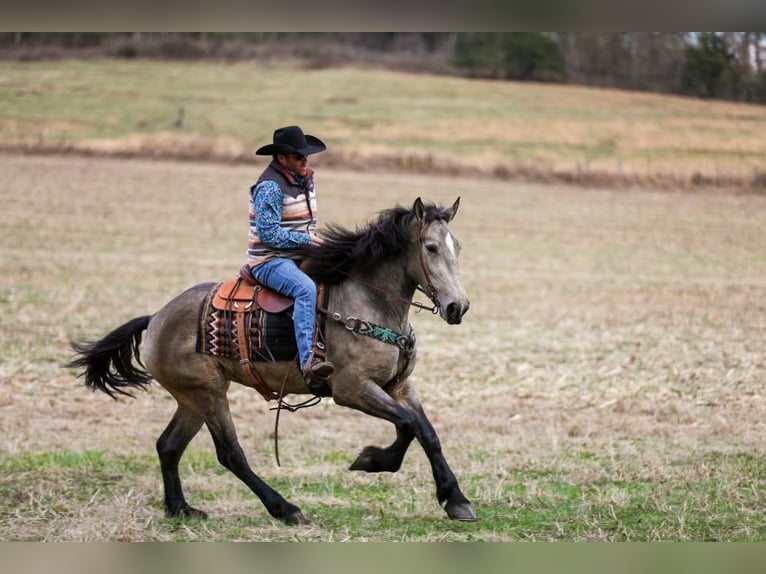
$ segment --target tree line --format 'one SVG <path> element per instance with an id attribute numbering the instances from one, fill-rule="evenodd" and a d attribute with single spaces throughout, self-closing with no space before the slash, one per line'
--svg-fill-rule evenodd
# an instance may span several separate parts
<path id="1" fill-rule="evenodd" d="M 320 66 L 357 61 L 372 62 L 394 67 L 483 78 L 566 83 L 683 94 L 698 97 L 766 103 L 766 32 L 624 32 L 602 33 L 560 32 L 386 32 L 340 32 L 336 33 L 260 32 L 241 33 L 205 32 L 131 33 L 99 32 L 2 32 L 0 36 L 0 54 L 24 59 L 58 57 L 71 51 L 125 58 L 242 59 L 285 56 L 302 58 Z"/>

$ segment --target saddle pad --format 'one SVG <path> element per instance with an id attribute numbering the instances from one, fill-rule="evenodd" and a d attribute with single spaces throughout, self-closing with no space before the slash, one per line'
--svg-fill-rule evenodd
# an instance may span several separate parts
<path id="1" fill-rule="evenodd" d="M 258 310 L 246 312 L 244 323 L 247 333 L 251 361 L 284 361 L 296 359 L 297 351 L 291 312 L 270 313 L 259 307 Z M 201 303 L 198 320 L 196 351 L 200 353 L 240 360 L 240 356 L 237 338 L 238 334 L 236 318 L 236 312 L 217 308 L 213 304 L 213 300 L 222 284 L 215 284 Z"/>

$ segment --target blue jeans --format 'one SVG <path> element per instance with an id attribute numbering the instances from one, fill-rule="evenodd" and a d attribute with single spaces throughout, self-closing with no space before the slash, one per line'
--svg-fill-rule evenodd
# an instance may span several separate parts
<path id="1" fill-rule="evenodd" d="M 252 275 L 260 283 L 281 294 L 295 299 L 293 318 L 295 334 L 301 368 L 306 368 L 313 345 L 313 336 L 316 314 L 316 286 L 312 279 L 299 269 L 295 261 L 290 259 L 277 258 L 258 265 L 252 269 Z"/>

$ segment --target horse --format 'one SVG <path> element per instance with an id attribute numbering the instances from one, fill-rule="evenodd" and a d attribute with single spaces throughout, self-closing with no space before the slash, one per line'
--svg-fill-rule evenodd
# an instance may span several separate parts
<path id="1" fill-rule="evenodd" d="M 440 441 L 409 380 L 416 362 L 416 341 L 408 317 L 411 306 L 428 308 L 449 324 L 459 324 L 470 305 L 458 269 L 460 244 L 449 225 L 457 213 L 460 197 L 448 208 L 417 199 L 410 209 L 399 205 L 379 212 L 377 220 L 354 232 L 334 224 L 323 231 L 323 245 L 303 248 L 303 270 L 326 289 L 326 317 L 324 339 L 327 359 L 336 366 L 330 382 L 333 402 L 393 423 L 397 437 L 388 447 L 365 446 L 348 469 L 373 473 L 398 471 L 409 446 L 416 438 L 430 461 L 438 501 L 450 519 L 475 522 L 477 518 L 442 452 Z M 241 361 L 200 353 L 195 345 L 201 303 L 215 283 L 204 283 L 185 290 L 152 315 L 133 318 L 95 342 L 71 342 L 75 354 L 65 367 L 80 369 L 85 386 L 112 396 L 132 395 L 130 387 L 144 389 L 154 379 L 176 399 L 177 409 L 156 443 L 164 487 L 165 516 L 171 518 L 208 518 L 205 512 L 189 505 L 182 489 L 178 463 L 191 440 L 205 424 L 213 439 L 218 462 L 251 488 L 271 516 L 289 525 L 311 523 L 297 506 L 289 502 L 253 472 L 239 443 L 226 394 L 232 381 L 253 387 Z M 311 394 L 294 360 L 250 363 L 275 396 Z M 412 301 L 417 289 L 427 294 L 434 307 Z"/>

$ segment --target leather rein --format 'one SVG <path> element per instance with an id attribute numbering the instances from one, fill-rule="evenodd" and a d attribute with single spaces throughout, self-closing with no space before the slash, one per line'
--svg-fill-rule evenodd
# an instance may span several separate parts
<path id="1" fill-rule="evenodd" d="M 419 284 L 416 288 L 430 298 L 433 305 L 429 306 L 413 300 L 401 296 L 386 289 L 382 288 L 356 276 L 343 272 L 347 277 L 372 289 L 390 298 L 406 303 L 410 306 L 417 308 L 416 313 L 426 309 L 435 315 L 439 313 L 440 303 L 436 289 L 433 285 L 425 262 L 424 253 L 424 236 L 426 225 L 425 223 L 421 225 L 418 236 L 418 246 L 419 258 L 424 277 L 426 281 L 426 289 Z M 329 312 L 321 310 L 331 316 Z"/>

